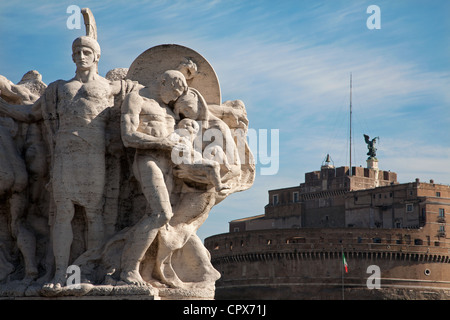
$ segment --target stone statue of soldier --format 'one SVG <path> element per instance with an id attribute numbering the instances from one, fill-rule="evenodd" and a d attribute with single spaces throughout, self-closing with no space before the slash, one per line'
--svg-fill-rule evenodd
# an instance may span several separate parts
<path id="1" fill-rule="evenodd" d="M 72 57 L 76 67 L 75 77 L 67 81 L 59 80 L 51 83 L 40 98 L 33 105 L 15 106 L 11 105 L 2 100 L 0 104 L 0 112 L 20 121 L 29 122 L 44 120 L 51 155 L 50 174 L 50 182 L 51 194 L 55 209 L 54 216 L 51 220 L 53 250 L 55 261 L 55 274 L 53 280 L 44 287 L 48 289 L 57 289 L 65 285 L 68 264 L 73 236 L 71 222 L 74 216 L 76 204 L 84 209 L 87 222 L 87 249 L 99 246 L 104 239 L 103 220 L 104 191 L 106 178 L 105 157 L 106 140 L 105 132 L 111 109 L 114 105 L 114 98 L 123 91 L 131 90 L 132 82 L 120 81 L 111 82 L 98 74 L 98 62 L 102 51 L 94 35 L 87 35 L 76 38 L 72 45 Z"/>

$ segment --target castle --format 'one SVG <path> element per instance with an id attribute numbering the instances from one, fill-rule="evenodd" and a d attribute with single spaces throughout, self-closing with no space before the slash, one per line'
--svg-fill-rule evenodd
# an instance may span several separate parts
<path id="1" fill-rule="evenodd" d="M 221 279 L 216 282 L 216 299 L 450 299 L 450 248 L 449 235 L 446 230 L 448 217 L 450 213 L 450 186 L 417 180 L 409 183 L 399 183 L 395 172 L 378 170 L 378 159 L 371 157 L 367 160 L 367 167 L 334 167 L 328 155 L 320 170 L 306 173 L 305 182 L 293 187 L 271 190 L 264 214 L 231 221 L 229 225 L 229 233 L 216 235 L 205 239 L 205 246 L 210 250 L 213 265 L 221 274 Z"/>

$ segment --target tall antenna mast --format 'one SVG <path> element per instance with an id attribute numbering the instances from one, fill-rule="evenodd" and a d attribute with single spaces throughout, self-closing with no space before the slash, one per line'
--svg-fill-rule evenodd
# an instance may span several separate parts
<path id="1" fill-rule="evenodd" d="M 349 130 L 350 134 L 350 138 L 349 147 L 350 145 L 349 152 L 350 163 L 349 170 L 349 176 L 352 176 L 352 73 L 350 73 L 350 116 L 350 126 Z"/>

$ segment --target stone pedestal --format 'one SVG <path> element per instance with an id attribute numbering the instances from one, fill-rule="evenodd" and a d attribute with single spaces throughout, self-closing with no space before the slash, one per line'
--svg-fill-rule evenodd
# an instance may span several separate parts
<path id="1" fill-rule="evenodd" d="M 365 161 L 367 161 L 367 168 L 370 169 L 378 170 L 378 160 L 375 158 L 369 158 Z"/>
<path id="2" fill-rule="evenodd" d="M 374 187 L 378 187 L 379 185 L 379 175 L 378 160 L 375 158 L 370 157 L 370 158 L 367 159 L 367 168 L 375 171 L 374 178 Z"/>

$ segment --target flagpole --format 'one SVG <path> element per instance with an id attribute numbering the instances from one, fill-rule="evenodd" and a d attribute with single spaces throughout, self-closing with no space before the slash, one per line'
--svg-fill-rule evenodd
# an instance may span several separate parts
<path id="1" fill-rule="evenodd" d="M 346 300 L 344 298 L 344 255 L 343 248 L 341 245 L 342 255 L 341 260 L 342 258 L 341 264 L 342 280 L 342 300 Z"/>

